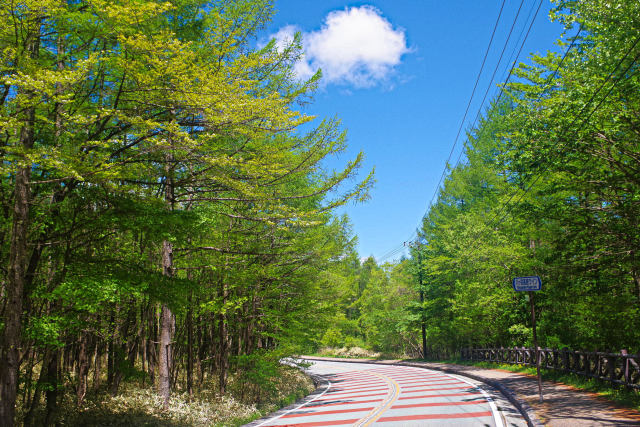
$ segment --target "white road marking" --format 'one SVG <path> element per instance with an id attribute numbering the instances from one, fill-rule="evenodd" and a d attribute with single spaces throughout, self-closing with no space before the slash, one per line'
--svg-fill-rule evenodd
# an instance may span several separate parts
<path id="1" fill-rule="evenodd" d="M 501 416 L 494 402 L 492 397 L 481 387 L 476 384 L 474 384 L 467 380 L 463 377 L 455 375 L 447 374 L 451 377 L 455 378 L 468 384 L 478 389 L 485 397 L 489 403 L 494 419 L 496 427 L 504 427 Z"/>
<path id="2" fill-rule="evenodd" d="M 320 394 L 316 396 L 312 399 L 304 402 L 298 406 L 294 408 L 284 412 L 278 416 L 270 418 L 259 424 L 254 427 L 259 427 L 276 420 L 282 417 L 307 405 L 312 402 L 321 397 L 330 390 L 332 384 L 330 380 L 326 379 L 329 384 L 327 388 Z"/>

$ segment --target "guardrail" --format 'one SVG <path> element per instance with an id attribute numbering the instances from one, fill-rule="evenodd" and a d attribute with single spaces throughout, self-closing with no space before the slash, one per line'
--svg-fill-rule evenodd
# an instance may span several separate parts
<path id="1" fill-rule="evenodd" d="M 546 369 L 572 373 L 590 378 L 594 378 L 614 384 L 636 389 L 640 389 L 640 354 L 628 354 L 625 349 L 618 353 L 577 351 L 568 349 L 561 349 L 539 348 L 540 366 Z M 464 349 L 460 350 L 462 360 L 479 361 L 485 361 L 501 363 L 535 366 L 535 349 L 522 347 L 502 348 Z"/>

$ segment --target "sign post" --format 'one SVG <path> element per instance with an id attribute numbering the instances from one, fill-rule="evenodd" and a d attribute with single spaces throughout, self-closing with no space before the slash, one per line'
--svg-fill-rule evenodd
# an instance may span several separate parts
<path id="1" fill-rule="evenodd" d="M 533 335 L 533 342 L 535 350 L 536 367 L 539 392 L 539 401 L 543 403 L 543 396 L 540 369 L 540 357 L 537 339 L 535 309 L 534 292 L 541 290 L 541 279 L 537 276 L 528 276 L 526 277 L 518 277 L 513 279 L 512 285 L 514 290 L 520 292 L 527 292 L 529 297 L 531 312 Z"/>

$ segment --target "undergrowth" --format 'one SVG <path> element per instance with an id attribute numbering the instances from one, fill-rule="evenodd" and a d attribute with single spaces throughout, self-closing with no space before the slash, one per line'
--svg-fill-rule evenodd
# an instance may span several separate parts
<path id="1" fill-rule="evenodd" d="M 73 393 L 65 392 L 60 405 L 57 418 L 60 425 L 83 427 L 101 426 L 124 427 L 140 426 L 157 427 L 176 427 L 180 426 L 201 427 L 235 427 L 252 421 L 291 403 L 313 391 L 314 385 L 310 378 L 294 367 L 279 366 L 271 388 L 262 392 L 258 399 L 252 393 L 240 395 L 240 385 L 241 379 L 236 376 L 230 378 L 229 393 L 223 395 L 218 392 L 216 382 L 213 378 L 203 384 L 200 392 L 195 393 L 191 399 L 186 392 L 177 392 L 172 394 L 168 411 L 163 410 L 161 401 L 154 388 L 136 381 L 129 381 L 122 384 L 115 398 L 105 390 L 88 395 L 82 407 L 76 407 Z M 36 426 L 41 420 L 42 412 L 36 415 Z"/>
<path id="2" fill-rule="evenodd" d="M 310 354 L 310 356 L 332 357 L 337 358 L 369 359 L 374 359 L 378 360 L 385 359 L 399 359 L 406 358 L 407 356 L 398 354 L 378 352 L 359 347 L 344 347 L 340 348 L 334 347 L 325 347 L 318 350 L 316 353 Z"/>

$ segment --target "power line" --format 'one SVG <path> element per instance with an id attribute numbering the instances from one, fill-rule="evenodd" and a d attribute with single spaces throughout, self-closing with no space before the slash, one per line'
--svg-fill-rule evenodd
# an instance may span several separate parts
<path id="1" fill-rule="evenodd" d="M 578 114 L 566 128 L 570 128 L 579 119 L 581 115 L 620 67 L 624 61 L 637 45 L 640 41 L 640 36 L 625 54 L 621 60 L 617 64 L 615 68 L 611 71 L 602 84 L 592 95 L 585 105 Z M 552 163 L 561 155 L 568 144 L 569 140 L 567 140 L 560 149 L 540 172 L 532 176 L 536 176 L 534 180 L 523 192 L 520 196 L 501 218 L 496 223 L 501 222 L 510 213 L 513 208 L 530 190 L 538 181 L 549 168 Z M 607 93 L 596 106 L 582 122 L 580 126 L 585 125 L 608 97 L 616 86 L 616 85 L 623 78 L 619 78 L 611 87 Z M 517 194 L 517 190 L 504 205 L 500 211 L 494 217 L 495 220 L 501 214 Z M 624 76 L 636 63 L 640 57 L 638 54 L 621 75 Z M 490 227 L 495 225 L 492 220 Z"/>
<path id="2" fill-rule="evenodd" d="M 566 139 L 564 145 L 541 172 L 535 175 L 536 177 L 520 196 L 510 207 L 504 215 L 498 219 L 500 215 L 509 204 L 517 192 L 503 205 L 501 210 L 495 215 L 489 223 L 482 223 L 482 229 L 477 233 L 479 234 L 486 229 L 491 229 L 497 224 L 503 221 L 516 205 L 531 189 L 549 168 L 555 159 L 564 152 L 564 148 L 568 146 L 570 139 Z M 600 86 L 591 96 L 584 106 L 565 129 L 565 131 L 570 129 L 576 123 L 591 104 L 595 98 L 611 79 L 630 54 L 640 42 L 639 36 L 625 54 L 618 62 L 615 67 L 607 76 Z M 626 78 L 623 77 L 640 61 L 640 53 L 635 57 L 611 86 L 605 95 L 584 119 L 574 131 L 576 132 L 585 125 L 591 126 L 588 122 L 596 111 L 598 110 L 621 81 L 632 77 L 636 72 Z M 475 250 L 481 240 L 477 239 L 472 244 L 471 251 Z M 571 48 L 581 30 L 580 28 L 573 41 L 570 47 Z M 562 63 L 569 50 L 568 48 L 561 62 Z M 561 68 L 557 67 L 553 75 Z M 594 159 L 591 159 L 586 163 L 588 164 Z"/>
<path id="3" fill-rule="evenodd" d="M 452 157 L 471 105 L 478 85 L 491 47 L 494 39 L 495 33 L 497 29 L 503 10 L 505 4 L 505 0 L 503 0 L 498 16 L 494 25 L 490 40 L 484 55 L 481 66 L 479 71 L 470 97 L 468 102 L 462 119 L 459 127 L 452 147 L 438 182 L 433 196 L 429 205 L 431 205 L 436 195 L 444 177 L 447 171 L 447 167 Z M 518 15 L 522 4 L 523 0 L 521 0 L 520 8 L 518 9 Z M 514 23 L 518 16 L 517 14 Z"/>
<path id="4" fill-rule="evenodd" d="M 513 23 L 510 30 L 506 41 L 501 52 L 498 62 L 497 62 L 490 80 L 473 122 L 471 129 L 475 128 L 476 123 L 477 123 L 489 92 L 493 86 L 493 82 L 512 34 L 518 17 L 524 1 L 524 0 L 521 3 Z M 516 58 L 516 62 L 520 54 L 539 11 L 542 2 L 540 2 L 525 37 L 522 42 Z M 516 47 L 522 36 L 524 30 L 533 10 L 533 6 L 528 15 L 519 37 L 516 43 Z M 461 150 L 453 170 L 457 167 L 465 150 Z M 514 60 L 508 78 L 511 76 L 512 71 L 516 63 Z M 499 102 L 500 98 L 502 95 L 502 87 L 496 102 Z M 516 49 L 514 48 L 509 59 L 509 63 Z M 431 199 L 430 205 L 432 205 L 435 199 Z M 506 80 L 503 86 L 507 84 L 508 80 Z"/>
<path id="5" fill-rule="evenodd" d="M 528 13 L 523 25 L 521 29 L 517 40 L 511 52 L 508 60 L 507 60 L 505 69 L 501 79 L 501 81 L 506 81 L 506 77 L 508 73 L 515 63 L 513 60 L 516 53 L 517 47 L 520 43 L 527 27 L 527 23 L 529 22 L 534 10 L 537 10 L 536 6 L 534 1 L 531 6 Z"/>
<path id="6" fill-rule="evenodd" d="M 481 111 L 498 69 L 518 18 L 524 1 L 522 0 L 520 4 L 506 40 L 488 86 L 473 123 L 473 127 L 478 119 Z M 500 91 L 499 95 L 496 102 L 498 102 L 503 92 L 504 85 L 506 85 L 512 74 L 518 59 L 519 58 L 530 32 L 542 6 L 543 0 L 540 0 L 536 9 L 536 11 L 528 27 L 527 31 L 512 65 L 506 80 Z M 428 205 L 427 212 L 423 217 L 423 218 L 427 215 L 428 211 L 433 204 L 438 193 L 440 185 L 447 169 L 445 164 L 445 167 L 439 181 L 431 200 Z M 463 119 L 454 143 L 454 147 L 464 123 L 464 119 Z M 456 163 L 456 167 L 459 164 L 463 151 L 462 149 Z M 469 104 L 465 113 L 465 119 L 468 110 Z M 447 164 L 450 162 L 450 156 L 447 160 Z M 564 62 L 564 57 L 566 56 L 567 51 L 562 59 Z M 525 28 L 526 26 L 526 21 L 525 22 Z"/>
<path id="7" fill-rule="evenodd" d="M 557 75 L 558 72 L 562 66 L 570 51 L 572 49 L 582 30 L 582 26 L 581 25 L 575 35 L 571 38 L 571 42 L 562 57 L 557 66 L 552 74 L 548 76 L 544 84 L 544 88 L 538 98 L 541 98 L 548 90 L 552 81 Z M 497 97 L 493 104 L 498 105 L 504 92 L 504 90 L 510 79 L 516 64 L 518 58 L 531 29 L 531 27 L 536 17 L 539 10 L 538 6 L 538 10 L 532 21 L 526 36 L 522 43 L 518 52 L 518 55 L 509 70 L 507 78 L 501 86 Z M 478 121 L 481 109 L 479 109 L 472 127 L 473 128 Z M 458 157 L 455 168 L 459 165 L 463 152 L 462 150 Z M 482 132 L 477 138 L 481 138 L 484 134 L 485 128 Z M 512 58 L 515 48 L 511 56 Z"/>
<path id="8" fill-rule="evenodd" d="M 494 39 L 496 31 L 500 21 L 506 0 L 503 0 L 500 10 L 492 31 L 489 42 L 476 78 L 472 92 L 468 102 L 461 122 L 448 157 L 446 161 L 441 175 L 437 184 L 433 195 L 422 218 L 426 217 L 438 193 L 441 184 L 445 176 L 459 138 L 476 91 Z M 521 1 L 500 55 L 499 59 L 492 75 L 490 83 L 479 108 L 479 112 L 486 99 L 489 90 L 507 47 L 524 2 L 524 0 Z M 383 255 L 378 261 L 383 261 L 401 252 L 405 249 L 405 243 L 413 241 L 417 234 L 415 229 L 409 238 L 401 245 L 396 247 Z M 535 15 L 521 46 L 518 56 L 531 29 L 531 26 L 535 20 Z M 536 13 L 536 17 L 543 2 L 540 0 Z M 477 121 L 478 115 L 477 113 L 474 123 Z M 459 156 L 456 165 L 461 158 Z M 526 23 L 531 13 L 531 10 L 527 19 Z"/>
<path id="9" fill-rule="evenodd" d="M 496 224 L 501 223 L 517 204 L 531 189 L 543 175 L 558 156 L 563 153 L 564 148 L 568 145 L 568 139 L 564 145 L 541 172 L 535 175 L 530 175 L 536 177 L 515 202 L 510 207 L 501 218 L 500 215 L 508 206 L 517 193 L 517 190 L 507 202 L 503 204 L 501 208 L 489 223 L 482 223 L 484 228 L 479 231 L 478 234 L 487 229 L 493 228 Z M 597 95 L 603 89 L 630 54 L 640 42 L 640 37 L 638 37 L 630 48 L 620 60 L 612 71 L 608 75 L 603 82 L 591 96 L 584 106 L 565 129 L 566 130 L 573 126 L 590 105 Z M 640 54 L 638 54 L 620 76 L 609 89 L 605 95 L 574 132 L 578 130 L 587 123 L 593 115 L 602 105 L 616 86 L 636 63 L 640 58 Z M 480 240 L 475 240 L 472 250 L 476 248 Z M 580 28 L 573 41 L 575 41 L 582 28 Z M 567 54 L 569 48 L 563 57 L 562 63 Z M 558 66 L 553 75 L 559 70 Z"/>

